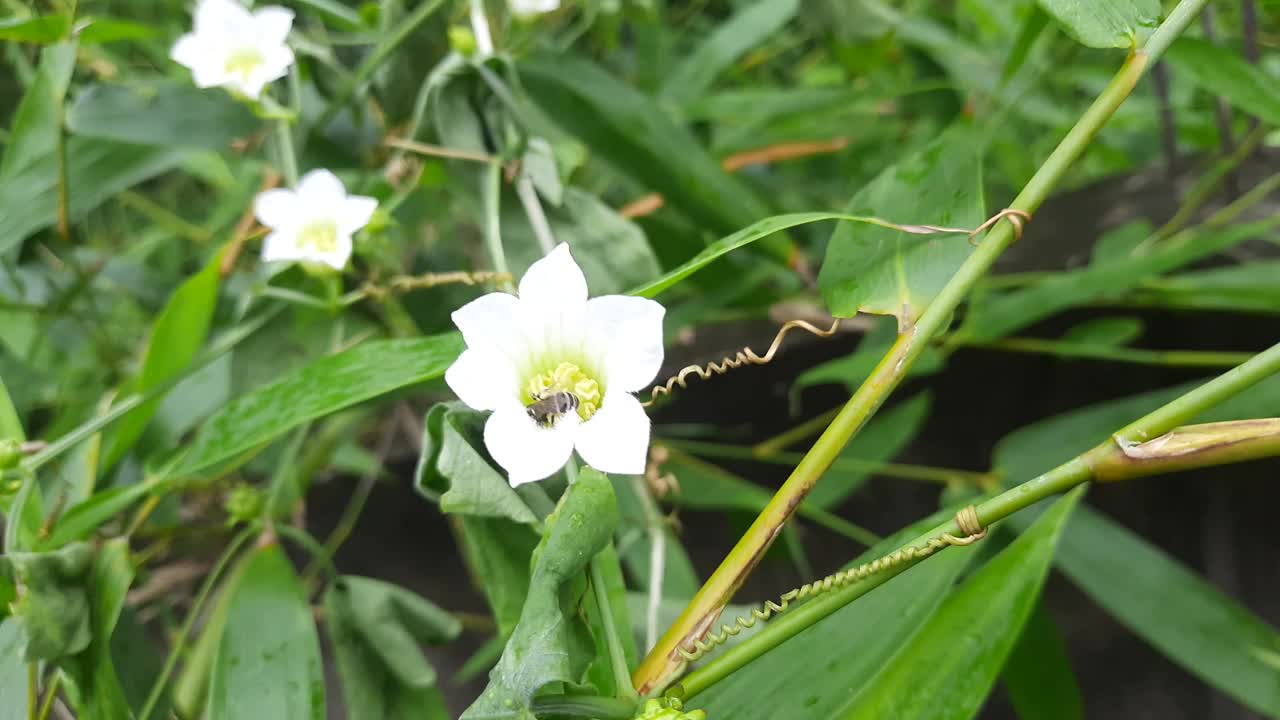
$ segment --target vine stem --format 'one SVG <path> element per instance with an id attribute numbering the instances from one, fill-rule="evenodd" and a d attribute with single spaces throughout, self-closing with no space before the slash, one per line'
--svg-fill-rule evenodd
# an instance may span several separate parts
<path id="1" fill-rule="evenodd" d="M 484 177 L 483 196 L 485 216 L 484 237 L 488 253 L 495 272 L 509 277 L 509 268 L 502 242 L 500 214 L 501 202 L 501 181 L 502 165 L 496 161 L 488 165 Z M 509 289 L 513 287 L 509 279 L 504 285 Z"/>
<path id="2" fill-rule="evenodd" d="M 970 255 L 925 310 L 914 326 L 903 331 L 873 372 L 832 421 L 756 520 L 633 674 L 633 684 L 642 695 L 658 689 L 682 666 L 683 660 L 676 648 L 703 634 L 714 622 L 808 493 L 850 439 L 885 401 L 932 339 L 948 325 L 959 303 L 1016 237 L 1012 223 L 998 223 Z M 1033 213 L 1129 94 L 1152 62 L 1157 59 L 1204 7 L 1208 0 L 1181 0 L 1143 46 L 1131 52 L 1115 76 L 1080 118 L 1011 203 L 1008 209 Z"/>
<path id="3" fill-rule="evenodd" d="M 1187 421 L 1280 371 L 1280 342 L 1250 360 L 1126 426 L 1094 448 L 1033 479 L 1013 487 L 975 506 L 981 526 L 988 527 L 1012 514 L 1090 480 L 1118 481 L 1176 470 L 1273 455 L 1280 451 L 1279 421 L 1275 419 L 1189 427 L 1179 431 L 1202 436 L 1203 442 L 1192 448 L 1191 444 L 1169 447 L 1162 455 L 1159 442 L 1145 460 L 1134 460 L 1133 447 L 1176 430 Z M 813 599 L 770 621 L 757 633 L 732 646 L 681 680 L 678 693 L 685 699 L 697 695 L 765 653 L 921 561 L 911 559 L 862 580 Z M 918 546 L 941 534 L 962 532 L 953 519 L 903 544 L 899 549 Z M 1247 452 L 1233 458 L 1230 454 L 1242 445 L 1252 445 Z M 1266 425 L 1267 433 L 1258 433 L 1259 423 Z"/>

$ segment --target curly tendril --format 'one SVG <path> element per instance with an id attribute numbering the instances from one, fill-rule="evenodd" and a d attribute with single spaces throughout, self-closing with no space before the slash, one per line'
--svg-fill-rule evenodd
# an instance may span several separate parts
<path id="1" fill-rule="evenodd" d="M 968 505 L 957 512 L 955 520 L 963 535 L 959 537 L 946 533 L 930 538 L 923 545 L 906 547 L 865 564 L 832 574 L 820 580 L 803 585 L 780 596 L 777 602 L 768 601 L 735 618 L 732 622 L 722 624 L 718 632 L 710 632 L 702 638 L 692 640 L 692 649 L 678 645 L 677 652 L 688 662 L 694 662 L 743 631 L 786 611 L 793 602 L 808 599 L 845 586 L 904 563 L 923 559 L 948 546 L 966 546 L 984 538 L 987 532 L 981 524 L 974 506 Z"/>

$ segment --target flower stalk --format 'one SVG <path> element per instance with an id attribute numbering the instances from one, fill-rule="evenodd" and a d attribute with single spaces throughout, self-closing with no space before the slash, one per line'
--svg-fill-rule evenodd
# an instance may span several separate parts
<path id="1" fill-rule="evenodd" d="M 885 401 L 932 339 L 946 329 L 957 306 L 1015 238 L 1015 226 L 1002 222 L 992 229 L 929 305 L 914 327 L 906 328 L 868 378 L 831 422 L 760 515 L 633 674 L 633 684 L 643 694 L 651 693 L 665 685 L 683 664 L 678 648 L 707 632 L 816 482 L 847 443 Z M 1131 52 L 1119 71 L 1010 204 L 1009 210 L 1033 213 L 1133 89 L 1151 63 L 1160 56 L 1206 4 L 1208 0 L 1182 0 L 1142 47 Z M 1066 474 L 1067 488 L 1088 477 L 1088 467 L 1079 461 L 1080 469 Z M 982 516 L 984 526 L 992 519 Z"/>

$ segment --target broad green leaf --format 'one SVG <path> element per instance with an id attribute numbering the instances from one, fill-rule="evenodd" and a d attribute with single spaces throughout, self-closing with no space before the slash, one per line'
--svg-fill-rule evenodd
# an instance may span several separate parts
<path id="1" fill-rule="evenodd" d="M 841 716 L 849 719 L 895 717 L 917 720 L 972 718 L 980 710 L 1037 599 L 1049 571 L 1058 539 L 1084 488 L 1079 489 L 1061 499 L 994 559 L 985 564 L 952 593 L 917 633 L 849 705 Z"/>
<path id="2" fill-rule="evenodd" d="M 850 215 L 839 213 L 795 213 L 768 217 L 720 239 L 709 245 L 697 255 L 654 281 L 631 290 L 628 294 L 646 297 L 654 297 L 728 253 L 777 232 L 808 223 L 827 220 L 842 220 L 882 228 L 895 227 L 892 222 L 875 217 Z"/>
<path id="3" fill-rule="evenodd" d="M 494 616 L 500 637 L 509 637 L 516 627 L 530 586 L 531 558 L 540 538 L 527 524 L 520 524 L 504 519 L 462 515 L 458 517 L 462 551 L 474 578 L 484 594 Z"/>
<path id="4" fill-rule="evenodd" d="M 951 548 L 907 570 L 865 596 L 839 610 L 692 699 L 689 707 L 705 708 L 710 718 L 732 718 L 736 720 L 814 720 L 838 717 L 841 709 L 869 683 L 873 675 L 915 634 L 943 600 L 954 581 L 973 553 L 973 548 Z M 944 511 L 911 525 L 873 547 L 851 564 L 873 561 L 948 518 Z M 724 615 L 720 622 L 731 622 L 733 615 Z"/>
<path id="5" fill-rule="evenodd" d="M 1256 711 L 1270 717 L 1280 717 L 1280 695 L 1277 691 L 1277 668 L 1266 661 L 1265 654 L 1280 651 L 1280 632 L 1197 576 L 1169 555 L 1097 512 L 1083 507 L 1076 515 L 1059 552 L 1057 565 L 1071 580 L 1116 619 L 1183 668 Z"/>
<path id="6" fill-rule="evenodd" d="M 305 423 L 390 392 L 440 377 L 462 350 L 461 336 L 455 332 L 421 338 L 369 341 L 337 354 L 325 357 L 233 401 L 203 424 L 178 473 L 191 473 L 224 461 L 269 442 Z"/>
<path id="7" fill-rule="evenodd" d="M 852 393 L 863 383 L 886 354 L 897 337 L 897 323 L 885 318 L 865 335 L 855 351 L 805 370 L 795 380 L 796 389 L 827 383 L 841 383 Z M 917 360 L 907 371 L 907 377 L 932 375 L 942 370 L 945 364 L 944 356 L 936 347 L 930 346 L 925 348 Z"/>
<path id="8" fill-rule="evenodd" d="M 61 14 L 26 17 L 14 17 L 0 21 L 0 40 L 12 42 L 22 42 L 46 44 L 56 42 L 66 37 L 70 30 L 70 17 Z"/>
<path id="9" fill-rule="evenodd" d="M 1068 329 L 1062 336 L 1062 341 L 1096 346 L 1118 347 L 1130 344 L 1141 336 L 1144 327 L 1141 319 L 1134 317 L 1104 317 L 1083 322 Z"/>
<path id="10" fill-rule="evenodd" d="M 29 661 L 53 661 L 79 653 L 88 646 L 92 638 L 88 590 L 89 576 L 94 556 L 93 548 L 85 543 L 77 543 L 52 552 L 8 552 L 0 558 L 0 571 L 7 565 L 20 590 L 18 601 L 12 606 L 13 614 L 22 620 L 26 638 L 25 659 Z"/>
<path id="11" fill-rule="evenodd" d="M 1101 48 L 1131 48 L 1156 27 L 1161 16 L 1160 0 L 1039 0 L 1040 6 L 1058 22 L 1068 34 L 1086 46 Z"/>
<path id="12" fill-rule="evenodd" d="M 624 218 L 593 195 L 574 187 L 564 189 L 561 206 L 544 208 L 555 241 L 569 245 L 586 278 L 591 296 L 623 293 L 629 288 L 651 281 L 661 274 L 661 269 L 644 233 L 636 224 Z M 513 272 L 521 276 L 531 264 L 542 257 L 540 247 L 522 207 L 509 202 L 503 207 L 502 230 Z"/>
<path id="13" fill-rule="evenodd" d="M 236 101 L 227 93 L 202 90 L 189 84 L 157 79 L 133 79 L 129 85 L 96 84 L 84 89 L 67 109 L 67 124 L 74 135 L 152 146 L 206 148 L 216 150 L 226 149 L 235 139 L 252 134 L 261 125 L 244 104 Z"/>
<path id="14" fill-rule="evenodd" d="M 1238 53 L 1224 47 L 1218 47 L 1201 39 L 1181 38 L 1170 47 L 1165 56 L 1179 78 L 1186 78 L 1214 96 L 1225 99 L 1233 105 L 1271 124 L 1280 123 L 1280 90 L 1273 75 L 1247 61 Z"/>
<path id="15" fill-rule="evenodd" d="M 151 38 L 158 34 L 157 28 L 150 25 L 117 18 L 101 17 L 88 17 L 77 20 L 77 38 L 82 45 L 103 44 L 125 40 L 131 40 Z"/>
<path id="16" fill-rule="evenodd" d="M 288 718 L 292 720 L 319 720 L 325 717 L 324 685 L 319 643 L 305 591 L 288 559 L 278 543 L 255 549 L 229 601 L 226 623 L 218 648 L 209 690 L 206 714 L 212 720 L 227 720 L 251 717 Z"/>
<path id="17" fill-rule="evenodd" d="M 1030 614 L 1004 666 L 1002 677 L 1012 704 L 1021 720 L 1081 720 L 1085 717 L 1079 688 L 1064 643 L 1052 618 L 1042 601 Z"/>
<path id="18" fill-rule="evenodd" d="M 62 43 L 41 49 L 40 63 L 34 78 L 15 111 L 9 129 L 10 135 L 0 167 L 0 182 L 6 182 L 27 171 L 47 166 L 52 171 L 54 154 L 61 126 L 61 109 L 75 66 L 76 46 L 72 43 Z"/>
<path id="19" fill-rule="evenodd" d="M 216 252 L 202 269 L 184 282 L 175 290 L 156 319 L 146 344 L 141 370 L 136 378 L 128 384 L 126 393 L 146 393 L 174 379 L 186 370 L 204 344 L 212 321 L 219 286 L 222 252 Z M 121 418 L 114 427 L 103 463 L 104 470 L 111 468 L 137 441 L 160 406 L 162 396 L 150 400 Z"/>
<path id="20" fill-rule="evenodd" d="M 681 601 L 691 599 L 701 585 L 688 554 L 676 534 L 655 506 L 656 517 L 651 518 L 645 507 L 646 501 L 638 493 L 649 491 L 643 478 L 635 476 L 611 476 L 621 520 L 618 536 L 618 549 L 634 587 L 648 592 L 650 585 L 650 572 L 654 539 L 651 523 L 659 523 L 655 531 L 663 535 L 660 548 L 662 563 L 662 597 Z M 636 615 L 633 611 L 633 624 L 643 623 L 644 614 Z"/>
<path id="21" fill-rule="evenodd" d="M 1086 302 L 1117 297 L 1146 281 L 1269 232 L 1278 222 L 1272 219 L 1182 234 L 1157 244 L 1148 251 L 1079 270 L 1064 272 L 1024 289 L 986 296 L 974 306 L 972 312 L 959 332 L 967 339 L 985 341 L 998 339 L 1061 311 Z"/>
<path id="22" fill-rule="evenodd" d="M 0 619 L 0 697 L 4 698 L 4 702 L 0 702 L 0 720 L 29 720 L 28 707 L 31 701 L 28 696 L 28 666 L 23 658 L 24 634 L 20 620 L 11 616 Z"/>
<path id="23" fill-rule="evenodd" d="M 505 518 L 521 523 L 536 525 L 539 519 L 511 486 L 503 472 L 493 466 L 484 450 L 483 429 L 488 414 L 470 410 L 460 402 L 437 404 L 430 409 L 425 419 L 421 453 L 415 471 L 414 485 L 420 492 L 439 494 L 439 505 L 443 512 L 488 517 Z"/>
<path id="24" fill-rule="evenodd" d="M 675 124 L 656 107 L 652 100 L 586 59 L 546 54 L 533 56 L 520 62 L 520 77 L 539 107 L 564 129 L 577 137 L 619 171 L 645 188 L 662 194 L 667 204 L 704 227 L 719 233 L 731 233 L 745 222 L 768 216 L 767 205 L 740 181 L 726 173 L 688 130 Z M 777 237 L 767 242 L 765 250 L 778 261 L 789 261 L 792 247 L 784 237 Z"/>
<path id="25" fill-rule="evenodd" d="M 112 656 L 112 637 L 134 575 L 128 542 L 121 537 L 105 542 L 95 554 L 89 580 L 90 614 L 93 640 L 83 652 L 60 663 L 71 683 L 69 690 L 78 698 L 77 707 L 84 716 L 109 720 L 131 720 L 132 713 L 117 674 L 117 668 Z"/>
<path id="26" fill-rule="evenodd" d="M 454 617 L 411 592 L 383 581 L 344 575 L 333 582 L 324 596 L 325 628 L 335 652 L 346 707 L 372 718 L 447 718 L 441 695 L 435 687 L 437 674 L 421 653 L 420 645 L 447 642 L 461 633 L 461 626 Z"/>
<path id="27" fill-rule="evenodd" d="M 800 0 L 755 0 L 755 2 L 737 12 L 726 21 L 720 24 L 689 54 L 672 70 L 659 92 L 659 100 L 683 105 L 699 98 L 712 86 L 717 76 L 728 68 L 750 49 L 773 38 L 796 14 L 800 6 Z"/>
<path id="28" fill-rule="evenodd" d="M 163 659 L 148 631 L 130 607 L 126 605 L 119 616 L 111 640 L 111 660 L 124 696 L 135 717 L 144 704 L 156 679 L 161 672 Z M 167 688 L 154 709 L 155 717 L 164 718 L 169 717 L 170 700 Z"/>
<path id="29" fill-rule="evenodd" d="M 1182 309 L 1209 310 L 1226 310 L 1240 312 L 1280 312 L 1280 294 L 1275 291 L 1275 278 L 1280 276 L 1280 261 L 1257 260 L 1244 264 L 1185 273 L 1151 280 L 1135 290 L 1132 296 L 1143 304 Z"/>
<path id="30" fill-rule="evenodd" d="M 210 609 L 194 643 L 190 645 L 182 666 L 172 686 L 172 704 L 179 717 L 198 717 L 204 712 L 210 683 L 218 658 L 218 651 L 228 622 L 230 609 L 248 567 L 256 561 L 256 553 L 251 551 L 240 554 L 232 568 L 219 583 Z"/>
<path id="31" fill-rule="evenodd" d="M 878 227 L 841 224 L 832 235 L 819 276 L 819 286 L 832 315 L 850 318 L 859 311 L 896 316 L 904 327 L 916 319 L 973 249 L 963 236 L 928 235 Z M 882 172 L 875 180 L 854 195 L 845 210 L 851 214 L 872 214 L 905 224 L 973 228 L 982 223 L 985 215 L 981 183 L 980 141 L 967 129 L 957 126 L 930 143 L 927 147 Z"/>
<path id="32" fill-rule="evenodd" d="M 581 646 L 582 638 L 575 630 L 576 609 L 586 586 L 579 580 L 586 566 L 610 541 L 618 519 L 616 504 L 608 477 L 585 467 L 562 499 L 556 511 L 545 522 L 545 534 L 536 554 L 532 578 L 519 622 L 496 667 L 491 671 L 489 684 L 476 702 L 462 714 L 463 720 L 500 719 L 536 720 L 530 705 L 534 694 L 550 682 L 578 682 L 581 678 L 583 653 L 590 654 L 591 645 Z"/>

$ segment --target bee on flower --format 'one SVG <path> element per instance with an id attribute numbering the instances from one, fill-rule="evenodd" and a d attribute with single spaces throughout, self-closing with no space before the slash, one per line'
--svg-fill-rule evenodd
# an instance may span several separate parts
<path id="1" fill-rule="evenodd" d="M 614 295 L 589 299 L 585 277 L 564 243 L 530 267 L 520 282 L 517 294 L 491 292 L 461 307 L 451 315 L 468 346 L 446 373 L 446 383 L 468 407 L 493 412 L 485 424 L 484 441 L 491 456 L 507 473 L 512 486 L 545 479 L 561 469 L 576 450 L 585 463 L 604 473 L 643 474 L 650 435 L 650 420 L 633 393 L 644 389 L 655 378 L 663 359 L 663 306 L 649 299 Z"/>
<path id="2" fill-rule="evenodd" d="M 170 58 L 191 70 L 195 85 L 200 88 L 223 87 L 254 100 L 258 99 L 267 84 L 285 75 L 294 60 L 294 54 L 286 42 L 294 17 L 293 11 L 277 6 L 266 6 L 251 12 L 237 0 L 200 0 L 195 10 L 193 31 L 180 37 L 170 51 Z"/>

